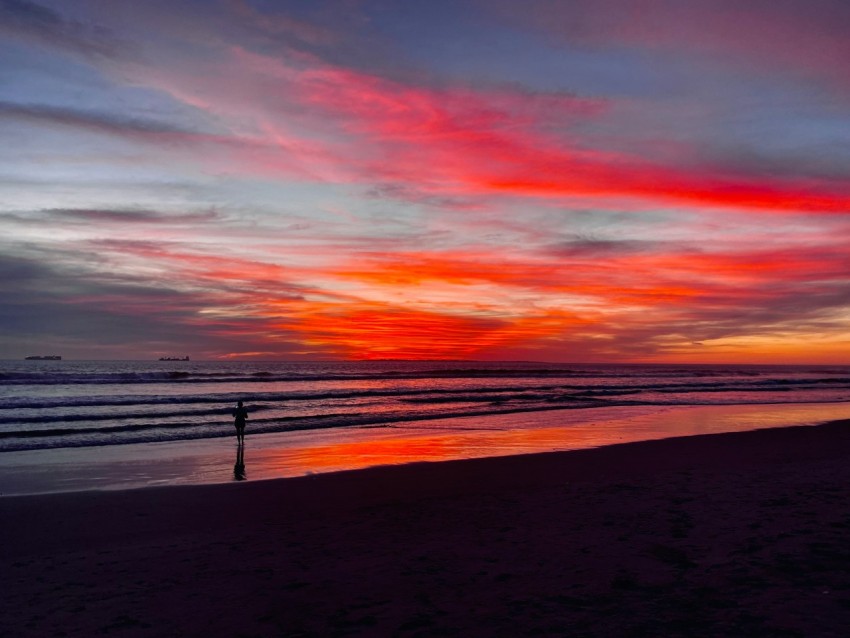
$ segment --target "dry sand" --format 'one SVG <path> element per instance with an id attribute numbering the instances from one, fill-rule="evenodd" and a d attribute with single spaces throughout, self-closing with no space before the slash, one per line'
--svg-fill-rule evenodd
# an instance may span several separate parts
<path id="1" fill-rule="evenodd" d="M 375 636 L 847 636 L 850 626 L 850 421 L 824 425 L 672 439 L 572 452 L 391 467 L 254 483 L 0 498 L 2 601 L 0 635 Z"/>

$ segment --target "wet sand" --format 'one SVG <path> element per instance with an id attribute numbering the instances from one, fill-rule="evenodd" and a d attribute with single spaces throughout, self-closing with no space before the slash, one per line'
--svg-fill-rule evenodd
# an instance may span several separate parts
<path id="1" fill-rule="evenodd" d="M 796 427 L 632 443 L 591 450 L 386 467 L 269 481 L 0 498 L 1 636 L 71 635 L 310 636 L 354 635 L 467 636 L 844 636 L 850 623 L 850 421 L 814 427 Z"/>
<path id="2" fill-rule="evenodd" d="M 425 461 L 431 462 L 573 450 L 664 438 L 814 424 L 850 418 L 850 403 L 817 403 L 813 404 L 692 405 L 678 406 L 625 406 L 576 410 L 560 410 L 440 419 L 366 427 L 334 428 L 253 435 L 249 428 L 244 460 L 248 481 L 265 480 Z M 233 482 L 237 448 L 233 437 L 25 451 L 0 452 L 0 496 L 83 491 L 95 489 L 124 489 L 173 485 L 207 485 Z"/>

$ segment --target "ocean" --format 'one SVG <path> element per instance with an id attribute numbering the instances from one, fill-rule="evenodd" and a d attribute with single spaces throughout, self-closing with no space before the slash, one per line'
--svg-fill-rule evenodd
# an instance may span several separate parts
<path id="1" fill-rule="evenodd" d="M 835 403 L 850 401 L 850 366 L 670 365 L 579 365 L 524 362 L 343 362 L 15 361 L 0 361 L 0 452 L 204 439 L 234 435 L 231 412 L 239 399 L 249 408 L 248 435 L 353 427 L 388 427 L 453 417 L 561 410 L 596 410 L 620 406 L 649 406 Z"/>

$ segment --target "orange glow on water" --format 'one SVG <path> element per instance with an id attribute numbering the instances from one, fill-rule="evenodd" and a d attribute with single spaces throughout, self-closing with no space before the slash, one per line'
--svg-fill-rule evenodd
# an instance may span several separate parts
<path id="1" fill-rule="evenodd" d="M 490 431 L 474 428 L 469 430 L 453 429 L 442 431 L 439 423 L 415 427 L 407 427 L 396 433 L 380 430 L 347 439 L 336 436 L 333 443 L 315 445 L 294 450 L 281 451 L 281 463 L 298 466 L 300 473 L 317 473 L 345 469 L 421 462 L 518 454 L 563 449 L 578 449 L 617 441 L 594 425 L 540 427 L 540 422 L 546 422 L 546 418 L 538 415 L 507 415 L 494 418 L 510 424 L 525 423 L 530 427 Z M 268 465 L 274 465 L 274 456 L 263 461 Z M 474 424 L 475 420 L 467 419 L 460 422 Z"/>

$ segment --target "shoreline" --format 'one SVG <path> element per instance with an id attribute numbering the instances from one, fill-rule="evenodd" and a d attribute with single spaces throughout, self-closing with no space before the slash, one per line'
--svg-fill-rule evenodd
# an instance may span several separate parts
<path id="1" fill-rule="evenodd" d="M 692 435 L 813 424 L 850 417 L 850 403 L 825 403 L 821 404 L 763 404 L 690 406 L 636 406 L 520 413 L 432 420 L 427 423 L 411 423 L 374 427 L 359 427 L 251 435 L 249 428 L 244 455 L 248 482 L 428 461 L 435 462 L 597 448 L 625 442 L 642 441 Z M 237 449 L 232 437 L 183 441 L 7 452 L 0 453 L 0 497 L 31 494 L 133 489 L 165 485 L 204 485 L 233 483 Z"/>
<path id="2" fill-rule="evenodd" d="M 213 635 L 523 635 L 838 636 L 850 621 L 850 493 L 850 420 L 826 424 L 680 437 L 564 452 L 392 466 L 258 482 L 0 498 L 0 516 L 7 522 L 0 557 L 8 593 L 0 601 L 0 635 Z"/>

